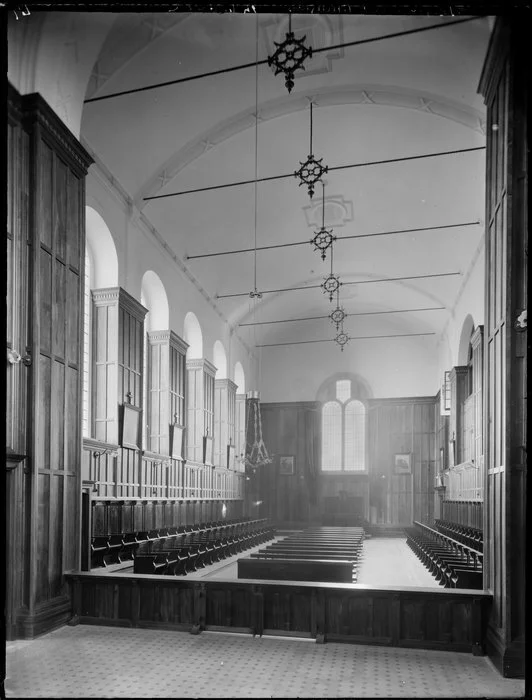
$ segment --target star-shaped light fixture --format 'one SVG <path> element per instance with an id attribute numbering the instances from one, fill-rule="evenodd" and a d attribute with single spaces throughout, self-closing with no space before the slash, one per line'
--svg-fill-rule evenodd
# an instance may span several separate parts
<path id="1" fill-rule="evenodd" d="M 322 164 L 323 158 L 319 159 L 314 158 L 312 146 L 312 109 L 313 105 L 311 100 L 310 105 L 310 152 L 305 162 L 300 162 L 301 168 L 294 172 L 294 176 L 300 179 L 299 186 L 303 184 L 307 185 L 310 198 L 312 198 L 314 191 L 314 186 L 316 182 L 321 181 L 322 176 L 328 172 L 328 166 L 323 166 Z"/>
<path id="2" fill-rule="evenodd" d="M 334 310 L 333 310 L 329 316 L 331 320 L 336 326 L 336 330 L 338 331 L 344 320 L 346 316 L 344 309 L 338 305 Z"/>
<path id="3" fill-rule="evenodd" d="M 303 63 L 306 59 L 312 57 L 312 48 L 304 45 L 306 39 L 306 35 L 300 39 L 296 39 L 291 27 L 291 14 L 289 14 L 289 28 L 284 41 L 280 43 L 274 42 L 276 50 L 272 56 L 268 56 L 268 65 L 275 68 L 275 75 L 281 73 L 285 73 L 285 85 L 289 93 L 290 93 L 294 85 L 294 74 L 297 69 L 305 70 Z"/>
<path id="4" fill-rule="evenodd" d="M 348 335 L 344 332 L 343 327 L 342 329 L 337 335 L 335 338 L 335 342 L 339 345 L 342 352 L 343 352 L 345 345 L 348 343 L 349 339 Z"/>
<path id="5" fill-rule="evenodd" d="M 326 230 L 324 220 L 325 204 L 324 193 L 325 185 L 322 181 L 323 188 L 322 203 L 322 226 L 320 230 L 316 232 L 311 242 L 315 246 L 313 250 L 320 250 L 322 260 L 325 260 L 326 256 L 326 252 L 329 247 L 331 247 L 333 242 L 337 238 L 332 234 L 332 230 Z"/>
<path id="6" fill-rule="evenodd" d="M 329 301 L 333 302 L 332 301 L 335 293 L 338 291 L 341 284 L 339 277 L 331 272 L 331 273 L 324 281 L 321 286 L 325 294 L 329 294 Z"/>

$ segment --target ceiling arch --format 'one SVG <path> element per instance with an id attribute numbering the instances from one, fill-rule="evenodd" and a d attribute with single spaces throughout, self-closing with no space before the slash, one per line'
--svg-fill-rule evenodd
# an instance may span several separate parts
<path id="1" fill-rule="evenodd" d="M 404 88 L 400 90 L 388 87 L 375 85 L 347 85 L 315 89 L 309 94 L 285 96 L 264 102 L 260 104 L 257 118 L 259 123 L 307 109 L 311 101 L 315 107 L 343 105 L 367 105 L 404 108 L 451 120 L 485 136 L 485 118 L 481 112 L 463 103 L 456 102 L 428 92 Z M 255 108 L 251 107 L 217 124 L 210 129 L 197 136 L 169 157 L 159 170 L 150 176 L 134 198 L 137 206 L 142 209 L 146 204 L 145 198 L 161 194 L 165 187 L 185 168 L 209 150 L 235 135 L 255 126 Z"/>

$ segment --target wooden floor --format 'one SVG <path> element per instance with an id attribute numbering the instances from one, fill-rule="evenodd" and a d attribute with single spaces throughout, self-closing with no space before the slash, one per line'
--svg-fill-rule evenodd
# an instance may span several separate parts
<path id="1" fill-rule="evenodd" d="M 375 537 L 364 540 L 358 573 L 357 583 L 373 586 L 406 586 L 430 588 L 435 588 L 439 587 L 432 575 L 428 572 L 406 543 L 406 539 L 398 538 Z M 237 579 L 237 559 L 243 556 L 249 556 L 250 552 L 256 551 L 261 547 L 257 547 L 237 555 L 194 573 L 188 574 L 187 578 Z"/>

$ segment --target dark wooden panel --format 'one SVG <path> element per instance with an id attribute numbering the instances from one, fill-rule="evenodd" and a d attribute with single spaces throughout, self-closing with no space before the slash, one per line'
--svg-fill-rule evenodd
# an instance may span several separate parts
<path id="1" fill-rule="evenodd" d="M 36 541 L 35 554 L 36 558 L 35 595 L 35 601 L 38 603 L 47 600 L 49 596 L 49 570 L 50 526 L 50 474 L 39 474 L 37 483 L 38 487 L 38 515 L 39 527 L 36 532 Z"/>
<path id="2" fill-rule="evenodd" d="M 52 343 L 51 339 L 53 326 L 52 305 L 52 257 L 48 251 L 40 248 L 39 301 L 40 335 L 40 351 L 44 353 L 50 354 L 52 350 Z"/>
<path id="3" fill-rule="evenodd" d="M 52 222 L 54 205 L 53 196 L 53 157 L 52 150 L 42 141 L 40 142 L 39 179 L 39 184 L 41 188 L 40 198 L 37 202 L 38 224 L 41 242 L 46 245 L 48 249 L 52 249 Z"/>
<path id="4" fill-rule="evenodd" d="M 322 636 L 322 642 L 327 640 L 465 651 L 482 654 L 482 630 L 485 623 L 491 598 L 489 594 L 420 589 L 415 592 L 396 589 L 371 589 L 348 585 L 301 583 L 240 582 L 219 580 L 196 582 L 160 576 L 97 575 L 90 573 L 67 577 L 77 589 L 75 611 L 81 621 L 151 627 L 186 627 L 199 631 L 205 628 L 250 629 L 259 634 L 263 632 L 304 636 Z"/>

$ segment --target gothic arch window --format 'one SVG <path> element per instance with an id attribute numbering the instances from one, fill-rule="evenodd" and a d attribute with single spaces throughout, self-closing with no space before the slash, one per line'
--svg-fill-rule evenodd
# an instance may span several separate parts
<path id="1" fill-rule="evenodd" d="M 322 405 L 322 454 L 321 465 L 322 471 L 336 472 L 341 471 L 357 472 L 366 471 L 366 408 L 364 403 L 353 395 L 353 383 L 351 379 L 337 379 L 334 385 L 334 395 Z"/>
<path id="2" fill-rule="evenodd" d="M 91 362 L 92 350 L 91 346 L 92 338 L 91 328 L 92 320 L 92 297 L 91 290 L 94 285 L 94 263 L 90 247 L 86 244 L 84 287 L 83 326 L 83 379 L 82 402 L 82 431 L 83 437 L 91 437 Z"/>

